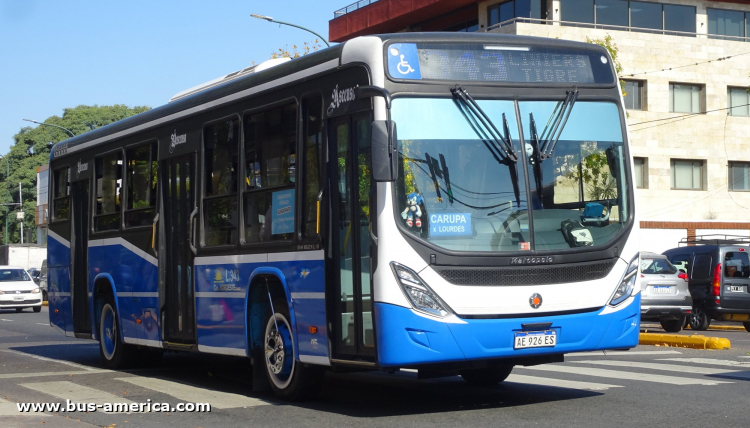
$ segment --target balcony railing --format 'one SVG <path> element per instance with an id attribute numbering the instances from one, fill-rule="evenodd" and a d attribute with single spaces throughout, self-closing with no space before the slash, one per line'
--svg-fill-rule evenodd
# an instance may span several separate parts
<path id="1" fill-rule="evenodd" d="M 691 37 L 703 36 L 712 39 L 730 40 L 744 42 L 750 41 L 750 37 L 744 37 L 719 35 L 700 33 L 675 31 L 647 28 L 611 25 L 586 23 L 567 21 L 560 21 L 545 19 L 518 17 L 495 24 L 486 28 L 485 31 L 487 32 L 518 23 L 529 23 L 547 25 L 551 25 L 558 22 L 561 26 L 601 29 L 608 30 L 636 32 L 665 35 L 671 35 Z"/>
<path id="2" fill-rule="evenodd" d="M 359 9 L 364 7 L 370 4 L 378 2 L 380 0 L 363 0 L 356 2 L 349 5 L 344 8 L 334 11 L 334 19 L 338 18 Z"/>

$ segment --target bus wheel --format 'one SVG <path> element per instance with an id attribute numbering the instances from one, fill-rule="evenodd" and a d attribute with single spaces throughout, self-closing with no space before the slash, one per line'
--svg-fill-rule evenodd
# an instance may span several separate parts
<path id="1" fill-rule="evenodd" d="M 700 305 L 694 305 L 692 312 L 690 316 L 690 323 L 691 329 L 701 331 L 707 330 L 709 326 L 711 321 L 707 315 L 703 306 L 699 304 Z"/>
<path id="2" fill-rule="evenodd" d="M 310 366 L 296 361 L 296 350 L 294 346 L 293 333 L 286 305 L 280 302 L 274 302 L 275 314 L 269 313 L 265 327 L 264 342 L 264 356 L 266 371 L 270 385 L 275 394 L 284 399 L 291 401 L 303 400 L 309 398 L 317 392 L 322 384 L 325 372 L 322 367 Z"/>
<path id="3" fill-rule="evenodd" d="M 493 386 L 505 380 L 510 374 L 513 368 L 513 365 L 500 365 L 502 366 L 474 369 L 470 369 L 460 370 L 459 373 L 464 380 L 470 384 L 476 386 Z"/>
<path id="4" fill-rule="evenodd" d="M 133 347 L 125 344 L 119 339 L 119 331 L 117 321 L 117 316 L 113 303 L 107 301 L 102 308 L 99 326 L 100 357 L 107 367 L 111 369 L 119 369 L 124 368 L 132 362 Z"/>

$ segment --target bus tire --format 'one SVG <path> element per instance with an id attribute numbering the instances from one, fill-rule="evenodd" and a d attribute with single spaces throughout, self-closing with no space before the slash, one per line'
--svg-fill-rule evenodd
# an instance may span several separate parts
<path id="1" fill-rule="evenodd" d="M 325 368 L 306 364 L 296 361 L 296 350 L 294 346 L 293 331 L 286 302 L 274 301 L 275 314 L 268 308 L 264 333 L 264 358 L 263 362 L 270 386 L 273 392 L 282 399 L 290 401 L 301 401 L 310 398 L 318 392 L 322 384 L 325 373 Z"/>
<path id="2" fill-rule="evenodd" d="M 117 315 L 114 303 L 109 298 L 102 307 L 99 325 L 100 358 L 109 369 L 120 369 L 129 367 L 133 362 L 133 358 L 136 350 L 132 345 L 128 345 L 121 341 L 119 334 Z"/>
<path id="3" fill-rule="evenodd" d="M 691 329 L 699 331 L 703 331 L 707 330 L 710 325 L 711 320 L 706 313 L 704 308 L 701 304 L 693 305 L 693 309 L 690 316 L 690 323 Z"/>
<path id="4" fill-rule="evenodd" d="M 466 382 L 474 386 L 493 386 L 505 380 L 510 374 L 514 366 L 512 365 L 500 365 L 500 366 L 484 368 L 459 370 L 459 373 Z"/>

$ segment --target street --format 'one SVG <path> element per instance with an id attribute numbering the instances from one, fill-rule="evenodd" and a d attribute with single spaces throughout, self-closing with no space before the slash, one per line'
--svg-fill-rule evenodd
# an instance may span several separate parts
<path id="1" fill-rule="evenodd" d="M 140 427 L 175 426 L 432 426 L 650 426 L 707 425 L 745 426 L 750 376 L 750 333 L 738 331 L 711 331 L 702 333 L 731 339 L 732 350 L 717 351 L 641 346 L 629 351 L 567 355 L 565 363 L 515 369 L 507 381 L 494 388 L 473 388 L 458 377 L 418 380 L 415 372 L 401 371 L 393 375 L 385 373 L 329 373 L 319 397 L 314 401 L 298 404 L 281 403 L 270 394 L 252 394 L 249 361 L 237 358 L 191 354 L 167 354 L 159 368 L 122 371 L 108 371 L 100 364 L 97 342 L 63 337 L 49 326 L 46 306 L 41 313 L 0 311 L 0 398 L 0 425 L 5 426 L 94 426 Z M 87 412 L 33 413 L 18 414 L 15 403 L 65 403 L 66 398 L 74 402 L 103 403 L 170 403 L 210 403 L 212 412 L 143 412 L 121 413 Z"/>

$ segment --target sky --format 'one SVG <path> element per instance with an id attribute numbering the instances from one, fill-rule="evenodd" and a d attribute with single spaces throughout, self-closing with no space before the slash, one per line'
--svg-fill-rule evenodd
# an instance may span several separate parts
<path id="1" fill-rule="evenodd" d="M 300 29 L 251 18 L 252 12 L 309 28 L 327 39 L 329 22 L 334 11 L 349 5 L 354 0 L 139 0 L 117 1 L 85 0 L 0 0 L 0 154 L 7 154 L 15 136 L 25 126 L 38 127 L 22 119 L 42 121 L 53 115 L 62 116 L 63 109 L 84 105 L 118 105 L 155 107 L 165 104 L 176 93 L 270 58 L 272 51 L 312 41 L 317 37 Z"/>

